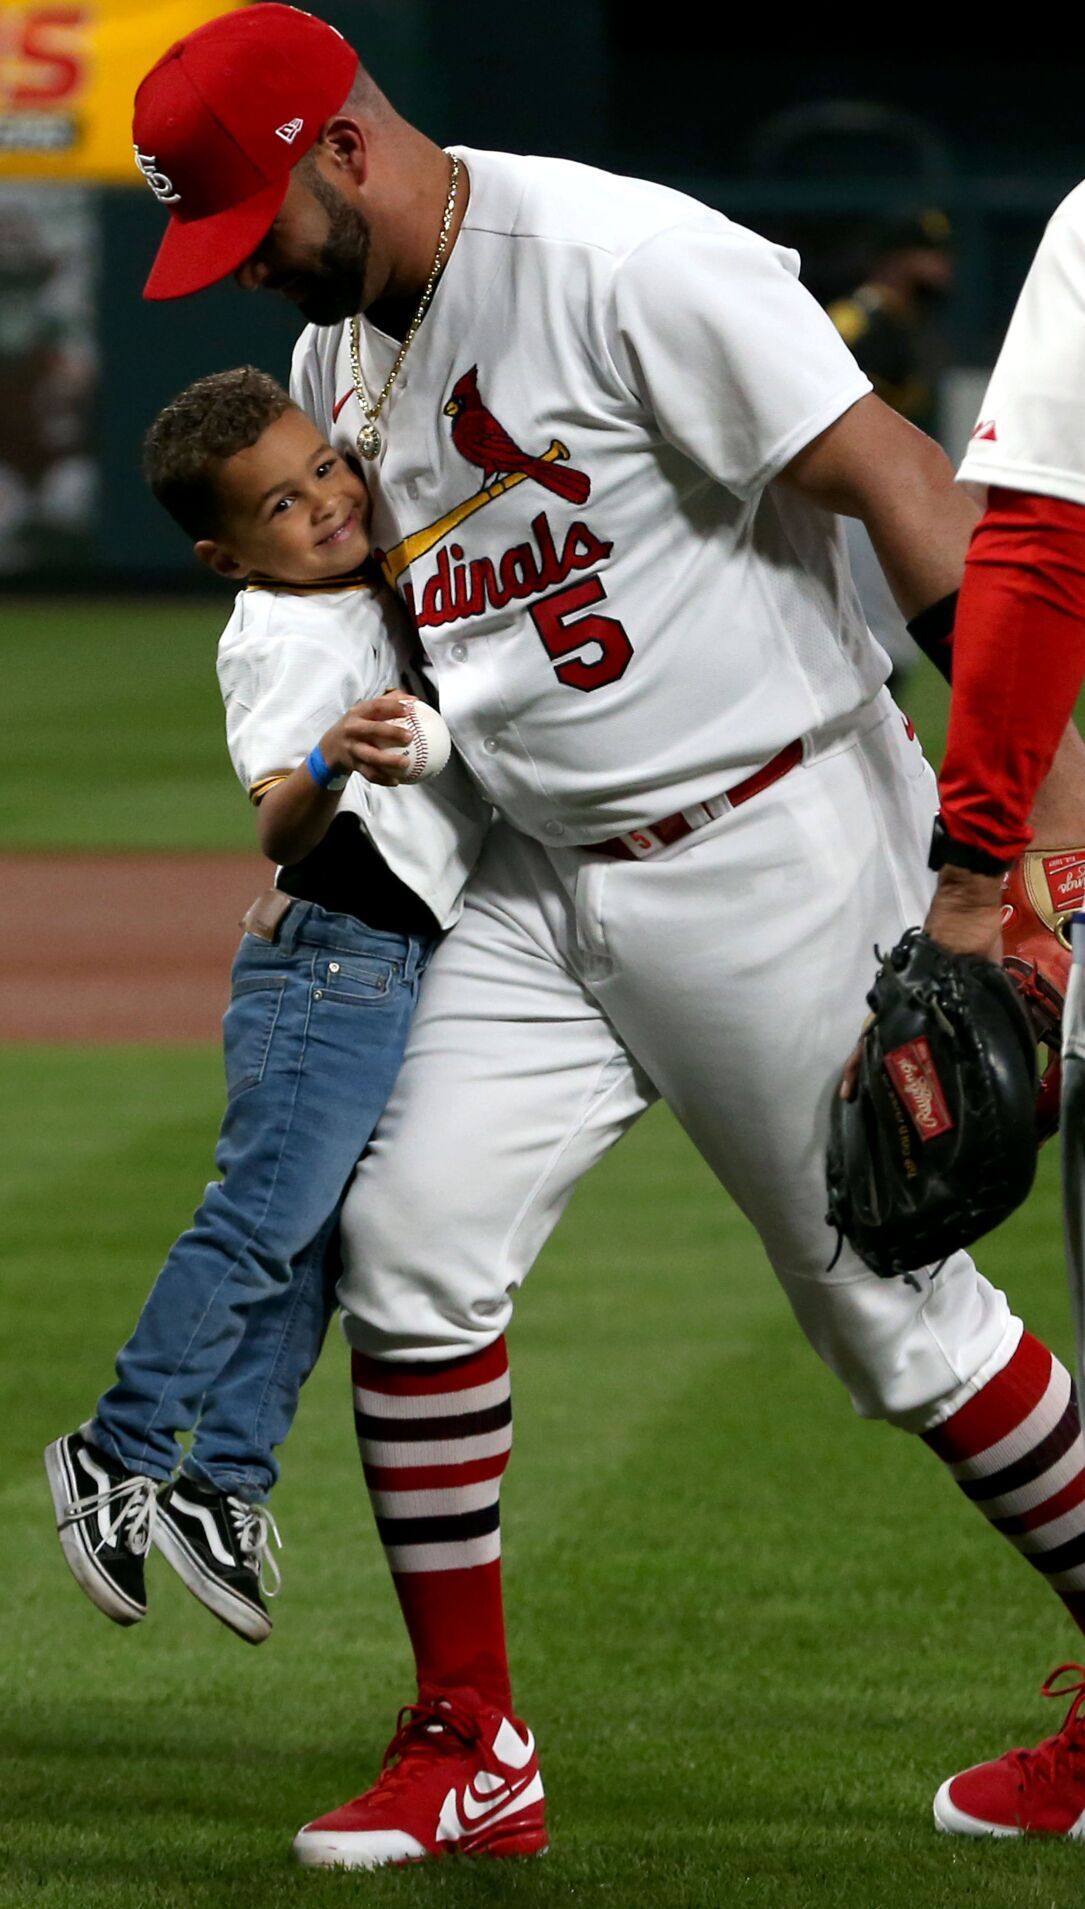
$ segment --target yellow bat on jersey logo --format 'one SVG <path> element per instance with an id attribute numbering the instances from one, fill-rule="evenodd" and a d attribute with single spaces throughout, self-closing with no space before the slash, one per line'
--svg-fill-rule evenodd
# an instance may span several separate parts
<path id="1" fill-rule="evenodd" d="M 440 542 L 468 518 L 526 479 L 531 473 L 520 471 L 499 477 L 470 496 L 435 522 L 410 535 L 387 552 L 375 552 L 388 585 L 394 588 L 402 575 L 412 564 L 425 556 Z M 540 461 L 546 463 L 569 460 L 569 451 L 563 442 L 555 439 L 546 451 L 540 454 Z"/>

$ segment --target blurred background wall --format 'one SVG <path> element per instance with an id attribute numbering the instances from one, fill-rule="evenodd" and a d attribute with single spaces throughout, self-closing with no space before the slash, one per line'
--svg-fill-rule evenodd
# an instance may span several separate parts
<path id="1" fill-rule="evenodd" d="M 984 378 L 1046 216 L 1085 170 L 1079 79 L 1073 63 L 991 56 L 934 57 L 921 36 L 902 51 L 856 54 L 856 29 L 838 33 L 848 53 L 831 52 L 832 33 L 789 38 L 781 55 L 778 28 L 736 40 L 727 14 L 630 0 L 549 0 L 545 8 L 483 0 L 327 0 L 319 10 L 351 39 L 397 105 L 439 141 L 560 154 L 673 183 L 801 252 L 807 284 L 853 328 L 868 326 L 884 249 L 908 222 L 935 210 L 944 222 L 942 283 L 912 286 L 904 369 L 927 393 L 916 415 L 957 454 L 973 419 Z M 284 376 L 297 321 L 286 307 L 227 289 L 168 306 L 145 306 L 138 295 L 162 227 L 162 212 L 132 165 L 129 120 L 132 80 L 178 32 L 221 9 L 197 0 L 5 0 L 0 7 L 0 587 L 184 588 L 199 581 L 178 534 L 145 494 L 138 473 L 138 440 L 158 405 L 199 372 L 250 359 Z"/>

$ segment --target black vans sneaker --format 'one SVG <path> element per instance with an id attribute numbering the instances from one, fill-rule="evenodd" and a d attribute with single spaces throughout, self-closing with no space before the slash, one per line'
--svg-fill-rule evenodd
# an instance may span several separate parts
<path id="1" fill-rule="evenodd" d="M 249 1504 L 235 1496 L 202 1488 L 183 1476 L 161 1492 L 153 1536 L 154 1542 L 188 1587 L 221 1621 L 251 1643 L 260 1644 L 270 1633 L 273 1625 L 260 1592 L 272 1597 L 279 1591 L 280 1573 L 270 1550 L 271 1541 L 282 1548 L 276 1522 L 266 1507 Z"/>
<path id="2" fill-rule="evenodd" d="M 72 1574 L 93 1603 L 116 1623 L 127 1626 L 139 1622 L 146 1614 L 144 1562 L 155 1524 L 158 1486 L 154 1478 L 130 1472 L 87 1440 L 80 1430 L 59 1439 L 45 1449 L 44 1460 L 57 1520 L 60 1542 Z"/>

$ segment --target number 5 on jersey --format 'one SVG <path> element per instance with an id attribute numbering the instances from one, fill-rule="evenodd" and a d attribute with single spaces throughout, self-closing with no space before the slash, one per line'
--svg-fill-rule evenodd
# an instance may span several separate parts
<path id="1" fill-rule="evenodd" d="M 589 576 L 541 600 L 531 607 L 530 615 L 547 652 L 554 663 L 555 673 L 560 682 L 587 692 L 620 679 L 633 656 L 633 648 L 622 624 L 613 618 L 595 613 L 589 606 L 606 601 L 606 591 L 598 576 Z"/>

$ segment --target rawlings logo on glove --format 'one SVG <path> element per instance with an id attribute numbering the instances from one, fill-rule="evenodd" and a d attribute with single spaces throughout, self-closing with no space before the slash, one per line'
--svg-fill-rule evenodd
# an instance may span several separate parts
<path id="1" fill-rule="evenodd" d="M 1002 967 L 976 956 L 955 956 L 913 927 L 884 959 L 867 1000 L 873 1012 L 861 1040 L 858 1076 L 851 1100 L 834 1099 L 827 1162 L 828 1220 L 873 1270 L 886 1278 L 936 1264 L 1001 1222 L 1028 1195 L 1037 1160 L 1035 1040 L 1022 1000 Z"/>
<path id="2" fill-rule="evenodd" d="M 926 1142 L 951 1129 L 954 1123 L 949 1113 L 926 1038 L 920 1037 L 885 1056 L 885 1066 L 912 1119 L 920 1140 Z"/>

